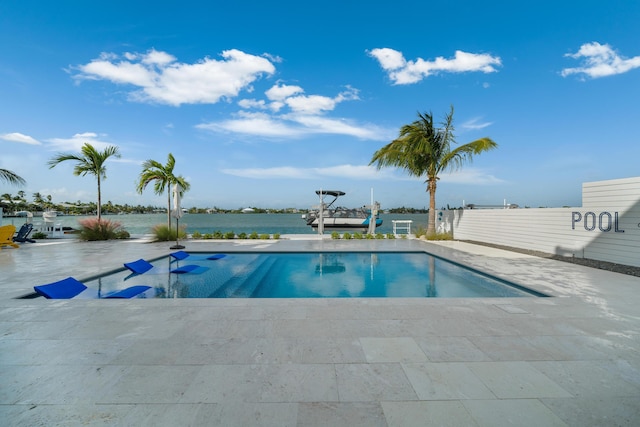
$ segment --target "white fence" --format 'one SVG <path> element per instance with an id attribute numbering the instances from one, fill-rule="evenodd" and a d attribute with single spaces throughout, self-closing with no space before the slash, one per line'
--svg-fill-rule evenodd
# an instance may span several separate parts
<path id="1" fill-rule="evenodd" d="M 554 254 L 599 260 L 640 267 L 640 177 L 587 183 L 583 183 L 583 206 L 579 208 L 503 209 L 475 210 L 459 210 L 454 212 L 453 227 L 455 239 L 477 241 L 539 251 Z"/>

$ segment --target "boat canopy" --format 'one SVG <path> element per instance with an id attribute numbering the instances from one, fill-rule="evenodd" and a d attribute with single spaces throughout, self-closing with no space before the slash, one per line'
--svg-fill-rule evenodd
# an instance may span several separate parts
<path id="1" fill-rule="evenodd" d="M 328 190 L 317 190 L 315 193 L 318 195 L 329 195 L 335 197 L 337 197 L 345 195 L 346 193 L 342 191 Z"/>

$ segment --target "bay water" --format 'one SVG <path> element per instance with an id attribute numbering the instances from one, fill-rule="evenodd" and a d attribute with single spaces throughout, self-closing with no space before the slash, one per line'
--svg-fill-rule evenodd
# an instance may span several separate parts
<path id="1" fill-rule="evenodd" d="M 244 232 L 248 235 L 255 231 L 259 234 L 317 234 L 316 230 L 306 225 L 300 214 L 262 214 L 249 213 L 245 214 L 185 214 L 179 221 L 180 227 L 185 226 L 188 234 L 198 231 L 202 234 L 211 233 L 218 231 L 225 233 L 233 231 L 237 234 Z M 103 219 L 117 222 L 132 235 L 150 234 L 155 225 L 167 223 L 167 214 L 124 214 L 122 215 L 103 215 Z M 385 234 L 393 232 L 393 225 L 392 220 L 412 220 L 412 232 L 419 226 L 426 228 L 429 214 L 382 214 L 378 216 L 383 220 L 383 224 L 377 228 L 376 232 Z M 61 223 L 63 227 L 80 228 L 78 221 L 88 218 L 94 218 L 94 216 L 58 216 L 54 222 Z M 4 218 L 3 223 L 9 223 L 13 221 L 18 228 L 24 222 L 24 218 Z M 37 223 L 41 218 L 34 217 L 32 222 Z M 172 227 L 176 225 L 176 220 L 172 218 Z M 330 234 L 332 230 L 325 230 L 325 234 Z M 354 230 L 345 230 L 353 233 Z"/>

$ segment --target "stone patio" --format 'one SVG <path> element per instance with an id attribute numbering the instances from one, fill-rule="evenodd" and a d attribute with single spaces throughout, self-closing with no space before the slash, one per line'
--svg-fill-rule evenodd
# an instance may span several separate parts
<path id="1" fill-rule="evenodd" d="M 83 242 L 63 238 L 0 251 L 0 417 L 7 426 L 65 425 L 172 426 L 520 426 L 634 426 L 640 421 L 640 278 L 487 247 L 458 242 L 430 243 L 412 239 L 373 241 L 335 241 L 309 236 L 286 236 L 280 241 L 186 241 L 187 251 L 297 251 L 342 250 L 426 251 L 549 294 L 550 298 L 463 299 L 178 299 L 74 300 L 16 299 L 33 291 L 33 286 L 73 276 L 80 280 L 121 267 L 123 262 L 169 254 L 169 244 L 143 241 Z"/>

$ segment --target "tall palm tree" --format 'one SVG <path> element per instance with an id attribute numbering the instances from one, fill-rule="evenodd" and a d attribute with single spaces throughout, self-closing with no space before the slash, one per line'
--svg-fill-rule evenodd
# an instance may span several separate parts
<path id="1" fill-rule="evenodd" d="M 94 175 L 97 180 L 98 191 L 97 212 L 97 219 L 101 220 L 101 179 L 106 179 L 106 171 L 105 162 L 110 157 L 120 157 L 119 148 L 116 146 L 108 146 L 101 152 L 97 150 L 89 143 L 85 143 L 81 148 L 81 154 L 59 154 L 53 157 L 48 163 L 49 167 L 52 168 L 64 161 L 72 160 L 77 162 L 73 172 L 75 176 L 84 176 L 88 174 Z"/>
<path id="2" fill-rule="evenodd" d="M 431 235 L 435 234 L 435 218 L 436 202 L 435 198 L 438 178 L 441 172 L 460 169 L 464 163 L 472 161 L 473 155 L 496 148 L 497 144 L 489 138 L 481 138 L 458 147 L 452 148 L 452 143 L 456 143 L 454 135 L 453 116 L 454 110 L 453 105 L 439 128 L 434 126 L 432 113 L 418 113 L 419 119 L 401 127 L 398 138 L 374 153 L 370 164 L 376 163 L 378 169 L 389 166 L 404 169 L 412 176 L 421 177 L 426 177 L 427 191 L 430 195 L 428 227 L 427 234 Z"/>
<path id="3" fill-rule="evenodd" d="M 26 181 L 21 177 L 13 172 L 9 170 L 0 168 L 0 180 L 5 181 L 10 184 L 17 185 L 22 185 L 26 184 Z"/>
<path id="4" fill-rule="evenodd" d="M 175 176 L 173 171 L 175 166 L 175 157 L 169 152 L 166 165 L 163 165 L 157 161 L 151 159 L 147 160 L 143 163 L 137 187 L 137 191 L 140 195 L 148 184 L 155 181 L 154 188 L 154 192 L 160 196 L 167 189 L 168 204 L 167 211 L 167 224 L 170 231 L 171 228 L 171 218 L 170 214 L 171 208 L 171 185 L 178 183 L 182 189 L 182 193 L 188 191 L 191 185 L 181 176 Z"/>

